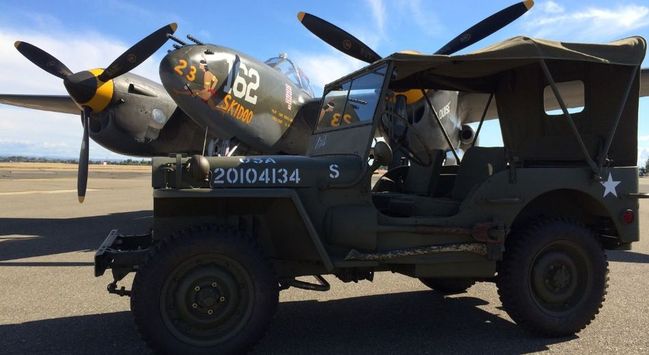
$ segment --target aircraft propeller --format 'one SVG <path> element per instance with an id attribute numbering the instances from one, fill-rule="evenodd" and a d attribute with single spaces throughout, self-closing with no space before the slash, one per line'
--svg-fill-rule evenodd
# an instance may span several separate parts
<path id="1" fill-rule="evenodd" d="M 346 54 L 363 61 L 371 63 L 383 58 L 358 39 L 340 28 L 314 15 L 302 12 L 300 12 L 297 17 L 303 25 L 310 31 L 318 37 L 335 48 Z M 526 0 L 510 6 L 488 17 L 465 31 L 440 48 L 435 54 L 449 55 L 469 46 L 477 42 L 499 30 L 515 20 L 529 10 L 534 4 L 533 0 Z"/>
<path id="2" fill-rule="evenodd" d="M 352 35 L 340 28 L 316 16 L 301 11 L 298 15 L 299 21 L 310 31 L 318 37 L 335 48 L 348 55 L 368 63 L 372 63 L 382 58 L 382 57 L 361 41 Z"/>
<path id="3" fill-rule="evenodd" d="M 526 0 L 512 5 L 488 17 L 465 31 L 450 41 L 434 53 L 436 54 L 449 55 L 467 47 L 475 43 L 496 32 L 510 23 L 517 19 L 529 10 L 534 4 L 533 0 Z"/>
<path id="4" fill-rule="evenodd" d="M 83 202 L 86 192 L 88 173 L 89 147 L 89 126 L 92 113 L 97 113 L 103 111 L 111 101 L 113 94 L 114 86 L 111 80 L 133 69 L 143 62 L 160 48 L 167 40 L 169 34 L 173 34 L 178 26 L 174 22 L 157 30 L 138 42 L 123 53 L 105 69 L 93 69 L 74 73 L 59 60 L 43 50 L 26 42 L 16 41 L 14 45 L 20 53 L 37 66 L 49 73 L 62 79 L 65 87 L 70 96 L 81 109 L 81 119 L 83 126 L 83 137 L 80 151 L 77 185 L 79 202 Z"/>

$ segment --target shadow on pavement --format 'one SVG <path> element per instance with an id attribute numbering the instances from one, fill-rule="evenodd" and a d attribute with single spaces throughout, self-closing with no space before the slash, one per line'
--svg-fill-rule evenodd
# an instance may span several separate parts
<path id="1" fill-rule="evenodd" d="M 268 332 L 254 351 L 259 354 L 368 354 L 483 353 L 524 353 L 547 350 L 549 345 L 575 338 L 548 339 L 530 336 L 511 322 L 479 309 L 486 302 L 469 296 L 445 298 L 432 291 L 422 291 L 358 297 L 323 302 L 311 301 L 282 302 Z M 0 326 L 0 346 L 9 353 L 32 353 L 41 351 L 49 353 L 97 354 L 102 353 L 141 354 L 149 352 L 137 334 L 129 312 L 110 313 L 52 319 Z"/>
<path id="2" fill-rule="evenodd" d="M 0 267 L 3 261 L 68 252 L 79 251 L 91 251 L 97 249 L 111 229 L 117 228 L 124 233 L 144 233 L 150 227 L 152 211 L 148 210 L 137 211 L 96 216 L 65 219 L 23 218 L 0 218 Z M 20 237 L 12 237 L 12 235 L 20 235 Z M 132 222 L 137 219 L 137 223 Z"/>
<path id="3" fill-rule="evenodd" d="M 392 294 L 368 296 L 322 302 L 304 301 L 281 303 L 276 317 L 267 336 L 256 348 L 254 353 L 309 354 L 381 354 L 496 353 L 524 353 L 547 350 L 547 345 L 569 340 L 573 338 L 551 339 L 530 336 L 513 323 L 479 308 L 487 303 L 483 300 L 468 296 L 446 298 L 432 291 L 421 291 Z"/>
<path id="4" fill-rule="evenodd" d="M 609 261 L 616 262 L 641 263 L 649 263 L 649 255 L 630 251 L 607 251 L 607 257 Z"/>
<path id="5" fill-rule="evenodd" d="M 150 353 L 145 344 L 140 340 L 132 320 L 130 312 L 118 312 L 112 313 L 70 317 L 35 321 L 18 324 L 0 325 L 0 344 L 3 354 L 32 354 L 36 353 L 51 354 L 146 354 Z"/>

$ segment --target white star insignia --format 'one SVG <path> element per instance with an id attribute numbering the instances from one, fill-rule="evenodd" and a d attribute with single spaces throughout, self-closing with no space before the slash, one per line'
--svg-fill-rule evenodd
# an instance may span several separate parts
<path id="1" fill-rule="evenodd" d="M 609 171 L 609 176 L 607 181 L 600 181 L 600 185 L 601 183 L 605 188 L 603 197 L 605 198 L 609 193 L 614 195 L 616 198 L 617 196 L 616 186 L 620 184 L 621 181 L 614 181 L 610 172 Z"/>

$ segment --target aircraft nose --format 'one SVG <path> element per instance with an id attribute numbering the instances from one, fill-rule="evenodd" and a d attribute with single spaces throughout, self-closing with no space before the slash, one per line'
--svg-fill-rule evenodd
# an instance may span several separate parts
<path id="1" fill-rule="evenodd" d="M 206 101 L 215 95 L 217 90 L 224 84 L 228 74 L 229 63 L 223 52 L 218 47 L 202 45 L 191 45 L 180 48 L 166 55 L 160 63 L 160 74 L 162 82 L 166 89 L 172 96 L 185 95 L 197 97 Z"/>
<path id="2" fill-rule="evenodd" d="M 184 91 L 187 83 L 186 76 L 190 74 L 191 66 L 190 68 L 188 57 L 189 48 L 184 47 L 167 54 L 160 63 L 159 72 L 161 80 L 166 89 L 171 93 L 173 93 L 179 90 Z"/>

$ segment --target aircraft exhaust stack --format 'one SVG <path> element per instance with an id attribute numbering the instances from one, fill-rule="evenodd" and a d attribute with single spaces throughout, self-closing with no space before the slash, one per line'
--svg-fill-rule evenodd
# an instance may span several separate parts
<path id="1" fill-rule="evenodd" d="M 460 141 L 463 146 L 466 145 L 470 145 L 472 144 L 475 137 L 475 131 L 471 126 L 464 124 L 464 126 L 463 124 L 459 133 L 460 137 Z"/>

